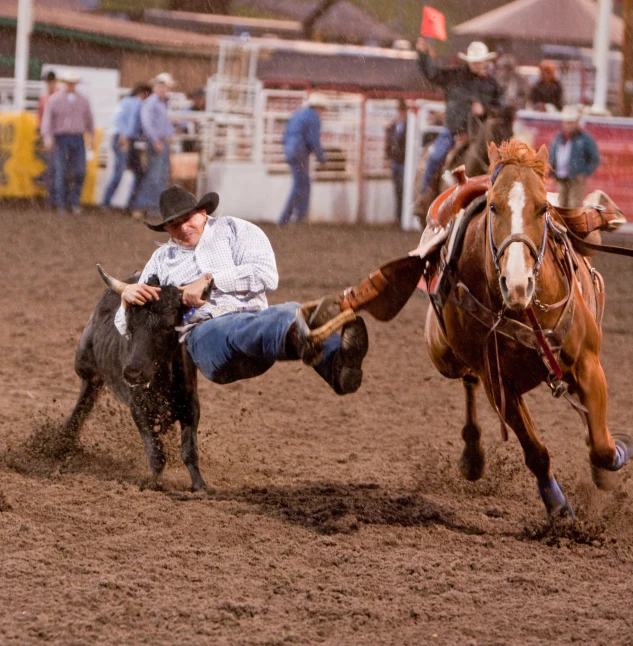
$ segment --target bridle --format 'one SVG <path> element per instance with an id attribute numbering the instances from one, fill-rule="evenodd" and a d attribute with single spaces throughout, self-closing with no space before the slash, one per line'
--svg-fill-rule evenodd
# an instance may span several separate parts
<path id="1" fill-rule="evenodd" d="M 509 245 L 515 242 L 520 242 L 526 245 L 535 261 L 533 269 L 534 277 L 538 275 L 543 260 L 548 238 L 548 230 L 555 227 L 552 222 L 549 211 L 546 212 L 544 228 L 540 248 L 538 248 L 531 238 L 524 234 L 520 233 L 511 234 L 505 238 L 497 249 L 493 239 L 492 230 L 492 218 L 490 209 L 488 209 L 487 219 L 488 237 L 489 245 L 494 265 L 498 275 L 501 273 L 500 260 Z"/>
<path id="2" fill-rule="evenodd" d="M 527 246 L 535 262 L 533 269 L 533 274 L 536 279 L 541 266 L 546 248 L 548 236 L 548 230 L 551 228 L 557 231 L 555 225 L 553 225 L 549 211 L 546 212 L 543 233 L 540 248 L 537 247 L 533 240 L 523 233 L 516 233 L 508 235 L 497 248 L 493 240 L 492 227 L 492 212 L 489 206 L 487 216 L 488 240 L 493 262 L 498 275 L 501 275 L 500 260 L 509 245 L 515 242 L 520 242 Z M 495 170 L 491 178 L 491 190 L 503 165 L 501 163 Z"/>

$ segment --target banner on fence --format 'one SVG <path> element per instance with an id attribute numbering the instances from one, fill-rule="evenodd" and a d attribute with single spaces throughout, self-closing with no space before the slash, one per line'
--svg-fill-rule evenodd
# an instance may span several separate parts
<path id="1" fill-rule="evenodd" d="M 0 197 L 13 198 L 30 198 L 46 195 L 45 172 L 47 165 L 47 155 L 44 149 L 42 140 L 38 132 L 36 116 L 28 112 L 14 113 L 0 113 Z M 95 204 L 96 180 L 98 168 L 98 154 L 87 161 L 86 174 L 81 200 L 85 204 Z M 95 152 L 99 149 L 101 130 L 95 133 Z"/>

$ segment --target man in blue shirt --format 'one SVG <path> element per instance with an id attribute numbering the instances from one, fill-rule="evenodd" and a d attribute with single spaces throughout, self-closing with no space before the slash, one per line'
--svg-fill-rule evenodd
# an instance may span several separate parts
<path id="1" fill-rule="evenodd" d="M 167 93 L 175 84 L 172 77 L 169 73 L 161 73 L 154 79 L 153 92 L 143 103 L 140 111 L 142 131 L 147 141 L 147 171 L 142 181 L 137 194 L 132 204 L 133 216 L 137 219 L 142 219 L 144 210 L 148 212 L 150 216 L 155 217 L 159 216 L 159 199 L 161 194 L 168 186 L 170 178 L 170 140 L 175 130 L 168 114 L 167 99 Z"/>
<path id="2" fill-rule="evenodd" d="M 122 98 L 117 105 L 112 116 L 112 139 L 111 144 L 114 157 L 114 168 L 110 179 L 106 187 L 103 198 L 103 207 L 110 207 L 112 198 L 118 187 L 124 172 L 128 168 L 134 172 L 134 182 L 131 194 L 125 206 L 132 202 L 143 176 L 143 170 L 141 166 L 138 152 L 134 147 L 136 142 L 141 136 L 141 124 L 140 113 L 143 102 L 150 95 L 152 88 L 147 84 L 138 84 L 129 95 Z"/>
<path id="3" fill-rule="evenodd" d="M 306 107 L 297 111 L 291 116 L 285 129 L 283 141 L 285 157 L 287 162 L 290 166 L 293 179 L 292 189 L 279 221 L 280 226 L 288 224 L 295 213 L 297 222 L 301 222 L 306 216 L 308 211 L 310 191 L 309 160 L 310 153 L 315 153 L 320 163 L 326 163 L 326 157 L 320 142 L 320 117 L 327 104 L 325 95 L 315 92 L 309 96 Z"/>

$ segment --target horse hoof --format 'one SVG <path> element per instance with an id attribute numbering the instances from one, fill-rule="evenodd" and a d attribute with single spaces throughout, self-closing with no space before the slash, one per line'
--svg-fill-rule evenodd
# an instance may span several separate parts
<path id="1" fill-rule="evenodd" d="M 612 434 L 616 447 L 616 455 L 612 466 L 609 470 L 616 471 L 623 467 L 629 460 L 633 452 L 633 439 L 629 436 L 625 434 Z"/>
<path id="2" fill-rule="evenodd" d="M 591 464 L 591 474 L 593 483 L 598 489 L 607 491 L 615 489 L 618 486 L 619 478 L 613 471 L 596 467 Z"/>
<path id="3" fill-rule="evenodd" d="M 567 519 L 574 520 L 575 516 L 571 507 L 567 501 L 561 488 L 553 477 L 543 482 L 537 482 L 538 490 L 545 506 L 550 519 Z"/>
<path id="4" fill-rule="evenodd" d="M 459 471 L 464 478 L 469 481 L 476 481 L 482 477 L 485 467 L 485 455 L 482 450 L 474 451 L 468 451 L 464 449 L 458 463 Z"/>

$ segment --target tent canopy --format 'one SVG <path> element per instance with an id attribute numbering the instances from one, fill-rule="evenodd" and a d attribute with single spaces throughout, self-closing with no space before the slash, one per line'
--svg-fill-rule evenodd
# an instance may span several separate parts
<path id="1" fill-rule="evenodd" d="M 515 1 L 460 24 L 453 28 L 453 34 L 479 39 L 492 38 L 566 44 L 592 47 L 598 16 L 598 5 L 592 0 L 515 0 Z M 612 46 L 621 47 L 623 42 L 624 24 L 622 19 L 614 15 L 611 17 L 610 40 Z"/>

